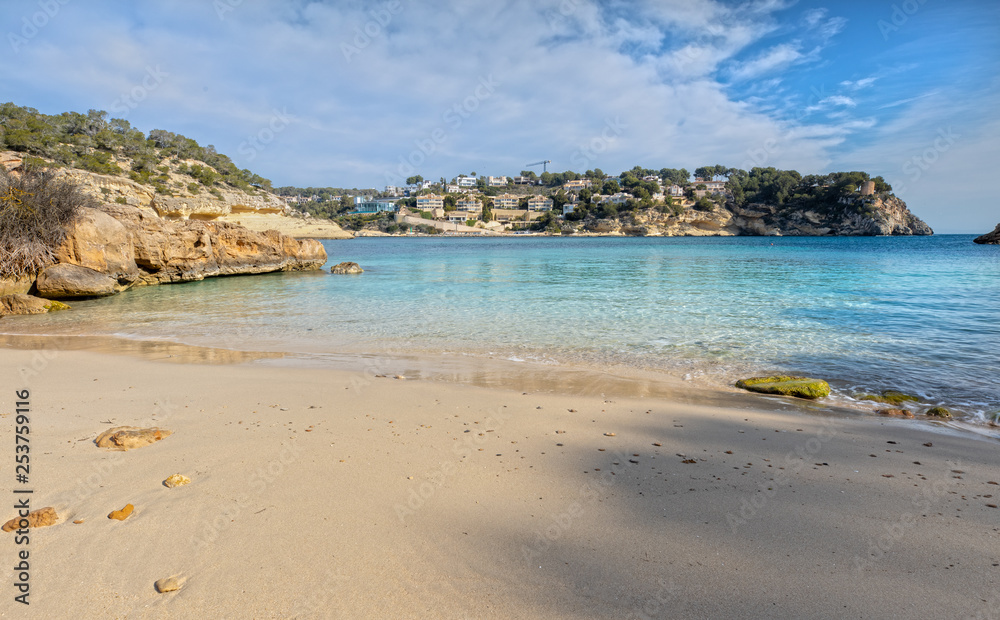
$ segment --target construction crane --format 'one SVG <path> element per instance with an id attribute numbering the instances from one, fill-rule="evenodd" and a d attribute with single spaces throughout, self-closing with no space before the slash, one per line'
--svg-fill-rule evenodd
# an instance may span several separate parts
<path id="1" fill-rule="evenodd" d="M 552 160 L 545 160 L 543 161 L 537 162 L 525 165 L 527 166 L 525 167 L 530 167 L 538 165 L 543 165 L 543 173 L 547 172 L 547 164 L 552 162 L 550 161 Z"/>

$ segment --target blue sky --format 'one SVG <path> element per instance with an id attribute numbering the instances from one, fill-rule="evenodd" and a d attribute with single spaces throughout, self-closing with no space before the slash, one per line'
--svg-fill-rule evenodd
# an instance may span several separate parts
<path id="1" fill-rule="evenodd" d="M 121 2 L 106 0 L 7 0 L 0 11 L 6 44 L 0 47 L 0 99 L 52 113 L 103 109 L 143 130 L 168 129 L 210 145 L 277 185 L 380 187 L 417 173 L 434 180 L 468 173 L 511 175 L 544 158 L 555 171 L 599 168 L 611 174 L 639 165 L 655 169 L 720 164 L 732 167 L 774 166 L 809 173 L 861 169 L 886 178 L 911 209 L 941 233 L 986 232 L 1000 220 L 994 171 L 1000 159 L 1000 3 L 991 0 L 803 1 L 639 0 L 634 2 L 579 0 L 312 2 L 304 0 L 169 0 Z"/>

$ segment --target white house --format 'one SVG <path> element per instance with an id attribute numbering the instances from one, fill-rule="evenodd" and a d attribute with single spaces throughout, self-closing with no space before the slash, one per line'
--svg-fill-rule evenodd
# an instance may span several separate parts
<path id="1" fill-rule="evenodd" d="M 629 193 L 619 192 L 613 195 L 604 197 L 602 201 L 604 203 L 610 203 L 616 205 L 623 205 L 629 200 L 633 198 Z"/>
<path id="2" fill-rule="evenodd" d="M 507 177 L 505 176 L 493 177 L 495 176 L 487 176 L 487 185 L 490 187 L 499 187 L 507 185 Z"/>
<path id="3" fill-rule="evenodd" d="M 457 182 L 460 187 L 475 187 L 477 184 L 477 179 L 474 177 L 468 177 L 462 176 L 457 179 Z"/>

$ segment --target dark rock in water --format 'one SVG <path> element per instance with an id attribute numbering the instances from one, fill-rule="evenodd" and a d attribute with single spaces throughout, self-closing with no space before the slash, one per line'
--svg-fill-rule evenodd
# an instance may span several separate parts
<path id="1" fill-rule="evenodd" d="M 50 266 L 40 273 L 36 282 L 36 286 L 39 296 L 50 299 L 63 299 L 110 296 L 118 292 L 116 287 L 117 281 L 108 275 L 89 268 L 71 264 L 65 263 Z"/>
<path id="2" fill-rule="evenodd" d="M 985 234 L 975 239 L 974 238 L 974 243 L 981 244 L 1000 244 L 1000 224 L 998 224 L 994 230 L 990 233 Z"/>
<path id="3" fill-rule="evenodd" d="M 332 267 L 329 271 L 333 274 L 359 274 L 363 273 L 363 269 L 355 262 L 343 262 Z"/>
<path id="4" fill-rule="evenodd" d="M 736 383 L 736 387 L 759 393 L 783 395 L 809 399 L 817 399 L 830 395 L 830 387 L 826 381 L 805 377 L 773 376 L 771 377 L 758 377 L 741 380 Z"/>
<path id="5" fill-rule="evenodd" d="M 944 419 L 950 419 L 953 417 L 951 413 L 947 408 L 938 406 L 930 409 L 926 412 L 926 416 L 937 417 Z"/>

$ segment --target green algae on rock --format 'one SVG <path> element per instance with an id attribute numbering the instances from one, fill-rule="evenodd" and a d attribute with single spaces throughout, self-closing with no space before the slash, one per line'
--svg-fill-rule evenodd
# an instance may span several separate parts
<path id="1" fill-rule="evenodd" d="M 769 377 L 757 377 L 740 380 L 736 383 L 736 387 L 759 393 L 782 395 L 810 399 L 816 399 L 828 396 L 830 392 L 830 388 L 827 382 L 822 380 L 804 377 L 780 376 L 773 376 Z"/>
<path id="2" fill-rule="evenodd" d="M 946 419 L 950 419 L 953 417 L 951 413 L 947 408 L 938 406 L 930 409 L 926 412 L 926 416 L 936 417 Z"/>

